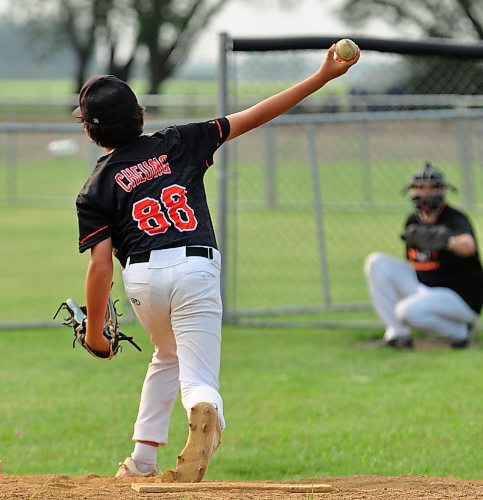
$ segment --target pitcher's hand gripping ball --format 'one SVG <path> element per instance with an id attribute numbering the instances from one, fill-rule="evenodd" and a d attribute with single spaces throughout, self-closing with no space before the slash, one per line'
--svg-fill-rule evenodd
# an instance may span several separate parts
<path id="1" fill-rule="evenodd" d="M 336 44 L 335 53 L 337 58 L 344 61 L 349 61 L 355 58 L 359 50 L 358 46 L 352 40 L 348 39 L 340 39 Z"/>
<path id="2" fill-rule="evenodd" d="M 86 341 L 86 331 L 87 311 L 85 306 L 79 306 L 71 297 L 60 305 L 54 317 L 55 320 L 61 309 L 65 309 L 68 313 L 68 317 L 64 319 L 63 324 L 73 328 L 74 337 L 73 344 L 74 348 L 77 341 L 84 349 L 97 359 L 109 360 L 122 351 L 122 346 L 119 344 L 123 341 L 127 341 L 133 345 L 137 350 L 141 351 L 141 348 L 133 341 L 133 337 L 125 336 L 119 329 L 118 314 L 111 297 L 109 297 L 105 318 L 103 330 L 103 334 L 109 343 L 109 351 L 105 353 L 96 351 L 89 346 Z"/>

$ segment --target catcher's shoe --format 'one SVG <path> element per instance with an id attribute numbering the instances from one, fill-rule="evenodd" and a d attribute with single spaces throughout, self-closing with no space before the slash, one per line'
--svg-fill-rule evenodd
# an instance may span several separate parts
<path id="1" fill-rule="evenodd" d="M 211 403 L 201 402 L 194 405 L 191 410 L 189 420 L 189 434 L 187 442 L 184 448 L 178 457 L 176 468 L 174 475 L 176 482 L 198 482 L 202 480 L 207 471 L 209 463 L 213 454 L 218 447 L 221 441 L 221 426 L 220 421 L 216 407 Z"/>
<path id="2" fill-rule="evenodd" d="M 467 335 L 462 339 L 455 340 L 451 341 L 450 346 L 454 349 L 464 349 L 470 347 L 474 341 L 476 336 L 476 323 L 472 324 L 467 324 Z"/>
<path id="3" fill-rule="evenodd" d="M 407 336 L 409 337 L 397 337 L 390 340 L 386 341 L 386 346 L 389 347 L 396 349 L 413 349 L 414 347 L 414 342 L 412 338 L 413 337 Z"/>
<path id="4" fill-rule="evenodd" d="M 158 465 L 154 465 L 152 470 L 144 473 L 139 471 L 135 460 L 128 456 L 123 462 L 119 464 L 119 467 L 115 477 L 121 478 L 124 477 L 150 477 L 155 476 L 159 473 L 159 469 Z"/>
<path id="5" fill-rule="evenodd" d="M 383 339 L 371 340 L 368 344 L 370 348 L 377 349 L 385 348 L 400 349 L 410 349 L 414 348 L 414 342 L 411 336 L 407 337 L 397 337 L 390 340 Z"/>

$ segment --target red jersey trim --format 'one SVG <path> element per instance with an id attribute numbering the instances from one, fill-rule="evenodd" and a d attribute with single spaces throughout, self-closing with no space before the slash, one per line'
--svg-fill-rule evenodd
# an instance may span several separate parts
<path id="1" fill-rule="evenodd" d="M 220 138 L 223 138 L 223 134 L 221 125 L 218 119 L 215 119 L 215 121 L 217 125 L 219 130 Z"/>
<path id="2" fill-rule="evenodd" d="M 217 124 L 219 132 L 220 139 L 223 139 L 223 131 L 220 123 L 218 119 L 214 119 L 213 121 Z M 207 160 L 205 163 L 205 167 L 207 170 L 210 166 L 209 162 Z M 218 147 L 220 143 L 217 143 L 216 146 Z"/>
<path id="3" fill-rule="evenodd" d="M 95 235 L 108 227 L 108 225 L 107 225 L 105 226 L 104 226 L 91 233 L 85 237 L 81 240 L 80 239 L 79 244 L 82 244 L 90 238 L 94 236 Z"/>
<path id="4" fill-rule="evenodd" d="M 413 267 L 415 271 L 428 271 L 435 270 L 439 268 L 439 264 L 437 262 L 431 261 L 429 262 L 413 262 Z"/>

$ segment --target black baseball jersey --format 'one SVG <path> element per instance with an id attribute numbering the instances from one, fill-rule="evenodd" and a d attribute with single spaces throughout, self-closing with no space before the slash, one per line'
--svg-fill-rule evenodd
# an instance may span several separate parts
<path id="1" fill-rule="evenodd" d="M 437 251 L 433 250 L 420 250 L 406 245 L 406 255 L 415 270 L 419 281 L 424 284 L 431 287 L 444 287 L 452 289 L 461 296 L 470 307 L 478 313 L 481 311 L 483 302 L 483 271 L 478 253 L 468 257 L 461 257 L 448 250 Z M 438 218 L 437 223 L 448 227 L 451 231 L 452 235 L 469 234 L 476 238 L 470 222 L 464 213 L 446 205 Z M 414 214 L 409 216 L 405 224 L 406 228 L 410 224 L 417 224 L 421 223 Z"/>
<path id="2" fill-rule="evenodd" d="M 170 127 L 151 135 L 143 135 L 133 142 L 100 158 L 93 171 L 77 198 L 76 202 L 79 226 L 79 251 L 83 252 L 110 237 L 116 256 L 123 266 L 130 255 L 151 250 L 189 245 L 217 246 L 205 192 L 203 180 L 207 168 L 213 164 L 213 154 L 229 136 L 230 126 L 226 117 L 210 121 Z"/>

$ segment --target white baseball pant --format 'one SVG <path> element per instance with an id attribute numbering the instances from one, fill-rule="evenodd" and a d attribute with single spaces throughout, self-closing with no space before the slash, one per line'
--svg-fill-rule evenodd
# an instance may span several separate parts
<path id="1" fill-rule="evenodd" d="M 399 337 L 408 337 L 412 328 L 425 333 L 456 341 L 464 339 L 468 332 L 468 325 L 476 320 L 477 315 L 459 295 L 451 289 L 442 287 L 429 287 L 419 282 L 416 273 L 410 264 L 387 254 L 376 252 L 370 254 L 366 259 L 364 268 L 374 308 L 386 326 L 384 337 L 386 341 Z"/>
<path id="2" fill-rule="evenodd" d="M 224 429 L 223 403 L 219 390 L 219 377 L 221 346 L 222 305 L 220 291 L 221 254 L 213 248 L 213 259 L 198 256 L 186 257 L 184 247 L 151 251 L 150 262 L 129 264 L 129 260 L 123 272 L 123 279 L 126 293 L 141 324 L 148 333 L 155 348 L 143 385 L 138 414 L 134 427 L 133 441 L 149 441 L 165 444 L 168 440 L 168 430 L 173 408 L 180 387 L 182 403 L 188 415 L 192 406 L 199 402 L 211 402 L 217 407 L 222 427 Z"/>

